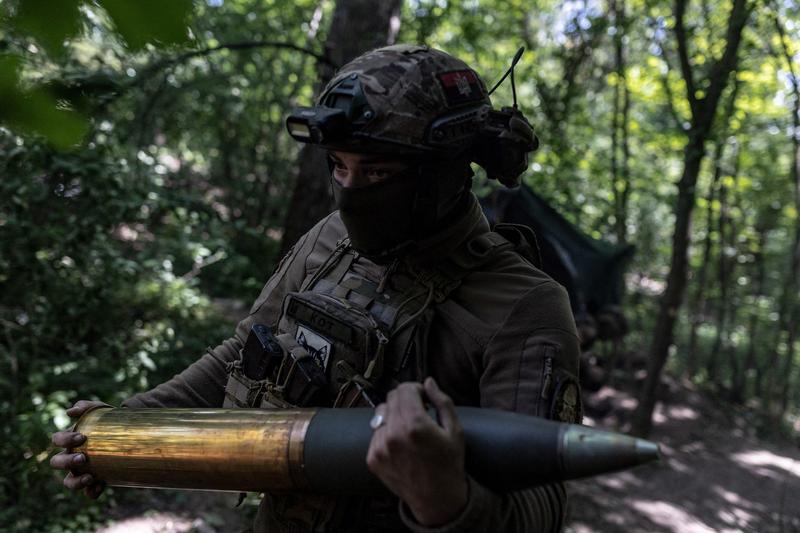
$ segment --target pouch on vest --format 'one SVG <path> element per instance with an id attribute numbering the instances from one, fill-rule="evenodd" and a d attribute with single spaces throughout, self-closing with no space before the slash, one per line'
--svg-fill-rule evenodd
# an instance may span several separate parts
<path id="1" fill-rule="evenodd" d="M 240 351 L 240 358 L 227 365 L 228 376 L 223 406 L 227 408 L 243 407 L 288 408 L 301 406 L 320 405 L 328 382 L 323 373 L 307 350 L 296 342 L 292 336 L 285 334 L 274 336 L 266 325 L 256 324 L 252 327 L 244 346 Z"/>
<path id="2" fill-rule="evenodd" d="M 263 395 L 266 385 L 266 380 L 259 381 L 248 378 L 242 371 L 242 361 L 240 359 L 228 363 L 226 368 L 228 375 L 224 396 L 223 408 L 245 408 L 254 406 L 259 404 Z"/>
<path id="3" fill-rule="evenodd" d="M 267 385 L 267 380 L 274 370 L 281 362 L 284 356 L 284 351 L 267 326 L 260 324 L 253 324 L 243 347 L 239 352 L 239 359 L 227 364 L 228 381 L 226 383 L 223 408 L 243 408 L 255 406 L 259 404 Z"/>
<path id="4" fill-rule="evenodd" d="M 381 327 L 369 312 L 347 301 L 330 295 L 310 292 L 294 292 L 287 295 L 284 301 L 283 311 L 279 326 L 280 330 L 289 335 L 308 351 L 319 366 L 329 377 L 329 398 L 335 398 L 343 384 L 351 377 L 346 368 L 369 379 L 372 374 L 379 374 L 382 370 L 384 351 L 388 340 Z M 332 356 L 338 362 L 331 367 Z M 349 367 L 337 363 L 343 360 Z"/>
<path id="5" fill-rule="evenodd" d="M 270 407 L 274 406 L 282 408 L 325 405 L 325 395 L 327 383 L 323 370 L 316 363 L 313 357 L 306 348 L 302 346 L 288 334 L 281 334 L 276 339 L 285 350 L 285 355 L 278 369 L 274 380 L 270 380 L 267 384 L 262 402 L 262 407 Z"/>

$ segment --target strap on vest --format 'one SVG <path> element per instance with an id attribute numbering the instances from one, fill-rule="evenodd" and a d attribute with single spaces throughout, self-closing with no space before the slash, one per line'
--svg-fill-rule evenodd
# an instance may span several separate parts
<path id="1" fill-rule="evenodd" d="M 331 254 L 312 276 L 305 281 L 300 288 L 300 292 L 309 290 L 321 279 L 327 276 L 332 269 L 336 277 L 337 283 L 340 282 L 354 261 L 357 254 L 350 247 L 350 242 L 349 238 L 343 238 L 338 242 L 336 247 Z"/>

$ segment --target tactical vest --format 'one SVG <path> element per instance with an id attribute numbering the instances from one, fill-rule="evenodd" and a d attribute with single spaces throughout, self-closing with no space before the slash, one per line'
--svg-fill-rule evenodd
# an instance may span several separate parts
<path id="1" fill-rule="evenodd" d="M 402 381 L 422 381 L 427 374 L 427 338 L 435 306 L 445 301 L 467 275 L 485 265 L 501 250 L 514 249 L 538 267 L 538 248 L 528 235 L 510 225 L 504 225 L 469 240 L 433 268 L 420 269 L 398 260 L 386 268 L 380 280 L 370 279 L 357 263 L 358 255 L 345 239 L 341 240 L 328 258 L 313 275 L 305 279 L 299 290 L 285 295 L 276 338 L 287 353 L 279 368 L 264 380 L 252 380 L 243 373 L 241 359 L 228 365 L 229 376 L 225 394 L 225 407 L 257 407 L 328 406 L 339 407 L 372 406 L 384 401 L 387 393 Z M 317 495 L 265 495 L 267 515 L 258 517 L 267 521 L 270 531 L 405 531 L 397 516 L 397 498 L 334 497 Z"/>

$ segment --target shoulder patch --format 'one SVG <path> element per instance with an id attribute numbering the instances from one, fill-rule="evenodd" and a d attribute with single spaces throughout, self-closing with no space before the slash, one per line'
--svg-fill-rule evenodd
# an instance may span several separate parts
<path id="1" fill-rule="evenodd" d="M 555 393 L 551 404 L 550 419 L 570 423 L 580 424 L 583 416 L 579 385 L 574 378 L 562 375 L 557 381 Z"/>

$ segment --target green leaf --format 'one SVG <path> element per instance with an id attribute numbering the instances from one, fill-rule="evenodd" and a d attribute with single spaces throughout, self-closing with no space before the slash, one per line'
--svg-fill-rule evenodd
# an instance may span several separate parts
<path id="1" fill-rule="evenodd" d="M 149 42 L 157 41 L 166 44 L 176 44 L 186 42 L 188 38 L 187 25 L 187 19 L 192 7 L 192 0 L 101 0 L 101 4 L 113 20 L 117 30 L 132 49 L 140 49 Z"/>
<path id="2" fill-rule="evenodd" d="M 35 38 L 38 44 L 54 56 L 62 57 L 65 51 L 63 44 L 66 39 L 78 33 L 80 29 L 79 10 L 78 11 L 79 0 L 60 0 L 56 1 L 40 0 L 19 0 L 17 11 L 13 18 L 9 21 L 12 27 Z"/>
<path id="3" fill-rule="evenodd" d="M 19 56 L 0 56 L 0 101 L 4 102 L 0 110 L 0 123 L 5 123 L 12 128 L 28 133 L 43 134 L 55 147 L 64 150 L 80 142 L 88 127 L 88 120 L 78 113 L 61 105 L 45 88 L 35 87 L 29 90 L 22 90 L 19 85 L 18 73 L 22 60 Z"/>

